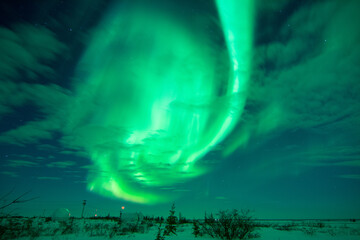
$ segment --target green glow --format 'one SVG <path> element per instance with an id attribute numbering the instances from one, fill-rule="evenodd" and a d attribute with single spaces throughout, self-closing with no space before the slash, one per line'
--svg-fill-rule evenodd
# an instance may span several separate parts
<path id="1" fill-rule="evenodd" d="M 207 41 L 206 36 L 192 32 L 171 15 L 154 10 L 114 8 L 93 33 L 93 38 L 78 67 L 80 81 L 76 84 L 78 104 L 73 105 L 74 113 L 70 116 L 67 132 L 74 137 L 69 140 L 83 149 L 91 156 L 94 166 L 89 175 L 89 189 L 103 195 L 140 203 L 157 203 L 171 200 L 158 187 L 170 186 L 205 173 L 208 169 L 198 161 L 217 144 L 225 138 L 234 127 L 242 111 L 246 96 L 246 87 L 249 76 L 251 47 L 252 21 L 252 1 L 228 1 L 218 1 L 218 5 L 230 60 L 222 59 L 231 64 L 230 73 L 223 73 L 224 78 L 228 78 L 226 90 L 219 93 L 226 81 L 215 74 L 218 70 L 217 61 L 213 53 L 213 46 Z"/>

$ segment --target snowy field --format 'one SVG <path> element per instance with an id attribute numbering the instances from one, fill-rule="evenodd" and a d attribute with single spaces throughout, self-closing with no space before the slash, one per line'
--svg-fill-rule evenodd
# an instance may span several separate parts
<path id="1" fill-rule="evenodd" d="M 2 218 L 0 226 L 0 239 L 12 239 L 69 240 L 78 239 L 82 240 L 89 239 L 95 240 L 112 239 L 155 240 L 158 232 L 159 224 L 154 221 L 128 222 L 119 223 L 116 219 L 69 219 L 65 221 L 55 221 L 48 218 Z M 256 222 L 257 227 L 255 231 L 254 239 L 275 240 L 303 240 L 307 239 L 312 240 L 360 240 L 360 221 L 293 221 L 260 221 Z M 214 239 L 207 235 L 195 237 L 193 234 L 193 223 L 176 224 L 176 235 L 165 236 L 165 239 L 189 240 L 194 239 L 207 240 Z M 165 227 L 163 223 L 162 229 Z"/>
<path id="2" fill-rule="evenodd" d="M 338 240 L 355 240 L 360 239 L 360 222 L 342 221 L 282 221 L 278 222 L 266 222 L 262 224 L 268 226 L 259 228 L 260 238 L 258 239 L 271 240 Z"/>

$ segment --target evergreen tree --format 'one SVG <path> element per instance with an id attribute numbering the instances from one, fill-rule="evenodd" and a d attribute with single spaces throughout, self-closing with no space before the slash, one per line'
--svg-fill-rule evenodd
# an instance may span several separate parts
<path id="1" fill-rule="evenodd" d="M 200 229 L 199 222 L 196 220 L 194 220 L 193 223 L 193 234 L 196 238 L 197 237 L 200 235 Z"/>
<path id="2" fill-rule="evenodd" d="M 164 232 L 164 236 L 170 236 L 168 235 L 173 234 L 177 235 L 176 232 L 176 223 L 175 208 L 175 204 L 173 204 L 170 211 L 169 211 L 170 213 L 166 220 L 166 224 Z"/>
<path id="3" fill-rule="evenodd" d="M 165 238 L 165 237 L 161 235 L 162 230 L 161 227 L 162 223 L 161 221 L 158 228 L 158 232 L 155 240 L 164 240 Z"/>

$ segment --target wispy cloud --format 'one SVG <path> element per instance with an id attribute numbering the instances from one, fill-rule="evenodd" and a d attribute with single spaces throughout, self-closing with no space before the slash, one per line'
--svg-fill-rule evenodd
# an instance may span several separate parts
<path id="1" fill-rule="evenodd" d="M 47 85 L 24 83 L 19 84 L 12 82 L 6 82 L 2 84 L 3 89 L 14 98 L 16 97 L 23 98 L 24 102 L 33 103 L 44 117 L 40 120 L 36 119 L 26 122 L 14 128 L 0 134 L 0 142 L 8 144 L 13 144 L 22 146 L 26 146 L 28 144 L 38 143 L 42 139 L 52 139 L 54 136 L 54 132 L 60 130 L 62 125 L 62 119 L 64 116 L 64 107 L 65 109 L 69 100 L 67 91 L 53 84 Z M 6 100 L 6 95 L 3 104 L 0 98 L 0 105 L 4 104 L 8 106 L 9 104 Z M 14 99 L 15 102 L 19 102 L 19 100 Z M 15 94 L 11 92 L 16 91 Z"/>
<path id="2" fill-rule="evenodd" d="M 89 183 L 87 181 L 83 180 L 76 180 L 78 181 L 74 181 L 74 183 L 79 183 L 84 184 Z"/>
<path id="3" fill-rule="evenodd" d="M 40 144 L 36 145 L 36 148 L 40 150 L 41 151 L 50 151 L 55 152 L 56 150 L 56 153 L 59 149 L 55 146 L 48 144 Z"/>
<path id="4" fill-rule="evenodd" d="M 64 145 L 69 146 L 74 150 L 67 150 L 58 152 L 65 155 L 79 156 L 78 157 L 88 158 L 89 156 L 89 154 L 88 153 L 77 146 L 75 145 L 71 145 L 71 143 L 65 143 L 65 140 L 63 140 Z"/>
<path id="5" fill-rule="evenodd" d="M 63 178 L 57 177 L 38 177 L 35 179 L 42 180 L 54 180 L 55 181 L 60 180 Z"/>
<path id="6" fill-rule="evenodd" d="M 17 109 L 27 105 L 33 105 L 37 111 L 33 116 L 35 118 L 25 122 L 21 122 L 15 127 L 0 134 L 0 143 L 13 144 L 23 146 L 27 144 L 36 143 L 41 139 L 52 139 L 54 131 L 61 128 L 59 115 L 66 104 L 70 92 L 55 84 L 53 80 L 56 74 L 50 65 L 68 48 L 56 38 L 55 34 L 48 29 L 40 26 L 36 27 L 30 24 L 17 24 L 9 28 L 0 27 L 0 53 L 3 60 L 0 64 L 0 77 L 2 81 L 0 91 L 0 116 L 13 113 Z M 42 77 L 46 77 L 48 83 L 40 83 L 38 79 Z M 28 77 L 28 81 L 19 81 L 24 74 Z"/>
<path id="7" fill-rule="evenodd" d="M 19 70 L 25 71 L 30 77 L 34 78 L 38 75 L 42 75 L 47 77 L 51 77 L 55 74 L 51 67 L 48 64 L 55 60 L 58 55 L 66 49 L 66 46 L 57 40 L 54 33 L 44 27 L 40 26 L 36 27 L 30 24 L 16 24 L 18 25 L 13 25 L 11 29 L 2 27 L 0 29 L 1 38 L 0 42 L 2 57 L 3 60 L 0 65 L 0 75 L 2 79 L 18 79 L 21 75 Z"/>
<path id="8" fill-rule="evenodd" d="M 188 189 L 175 189 L 171 191 L 175 192 L 189 192 L 192 190 Z"/>
<path id="9" fill-rule="evenodd" d="M 356 175 L 357 174 L 350 174 L 346 175 L 339 175 L 338 177 L 342 178 L 351 179 L 355 179 L 360 180 L 360 174 Z"/>
<path id="10" fill-rule="evenodd" d="M 347 166 L 360 167 L 360 152 L 358 146 L 338 146 L 326 147 L 316 145 L 304 151 L 299 151 L 289 154 L 289 158 L 294 159 L 297 163 L 301 165 L 314 166 Z"/>
<path id="11" fill-rule="evenodd" d="M 66 168 L 71 167 L 77 164 L 75 163 L 77 162 L 71 161 L 57 161 L 59 162 L 54 162 L 47 164 L 48 167 L 55 168 Z"/>
<path id="12" fill-rule="evenodd" d="M 16 172 L 6 171 L 2 171 L 1 173 L 0 171 L 1 174 L 16 178 L 16 177 L 20 177 L 19 176 Z"/>
<path id="13" fill-rule="evenodd" d="M 274 178 L 286 176 L 297 176 L 310 169 L 316 168 L 339 167 L 343 167 L 343 171 L 348 168 L 360 168 L 360 153 L 357 146 L 332 146 L 328 141 L 320 142 L 316 138 L 314 142 L 310 142 L 309 145 L 305 146 L 300 145 L 289 148 L 280 148 L 272 150 L 268 150 L 264 157 L 262 157 L 253 165 L 247 170 L 253 176 L 259 178 Z M 333 138 L 328 140 L 333 141 Z"/>
<path id="14" fill-rule="evenodd" d="M 38 163 L 37 162 L 22 160 L 8 160 L 9 164 L 8 162 L 7 166 L 14 167 L 34 167 L 38 166 Z"/>

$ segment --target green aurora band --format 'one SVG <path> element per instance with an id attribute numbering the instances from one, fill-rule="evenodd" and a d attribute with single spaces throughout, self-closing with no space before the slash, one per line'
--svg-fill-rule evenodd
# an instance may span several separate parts
<path id="1" fill-rule="evenodd" d="M 169 194 L 161 190 L 205 173 L 209 170 L 198 161 L 232 131 L 240 116 L 246 99 L 246 89 L 249 76 L 252 42 L 253 16 L 253 0 L 218 0 L 217 5 L 225 38 L 228 59 L 220 59 L 230 66 L 229 72 L 217 74 L 219 57 L 214 57 L 215 53 L 205 34 L 194 33 L 169 14 L 149 9 L 116 7 L 111 10 L 107 16 L 93 33 L 90 43 L 79 64 L 77 71 L 80 80 L 75 83 L 76 101 L 72 108 L 67 129 L 68 136 L 67 141 L 85 150 L 92 160 L 94 165 L 89 174 L 89 189 L 102 195 L 139 203 L 153 204 L 170 201 Z"/>

